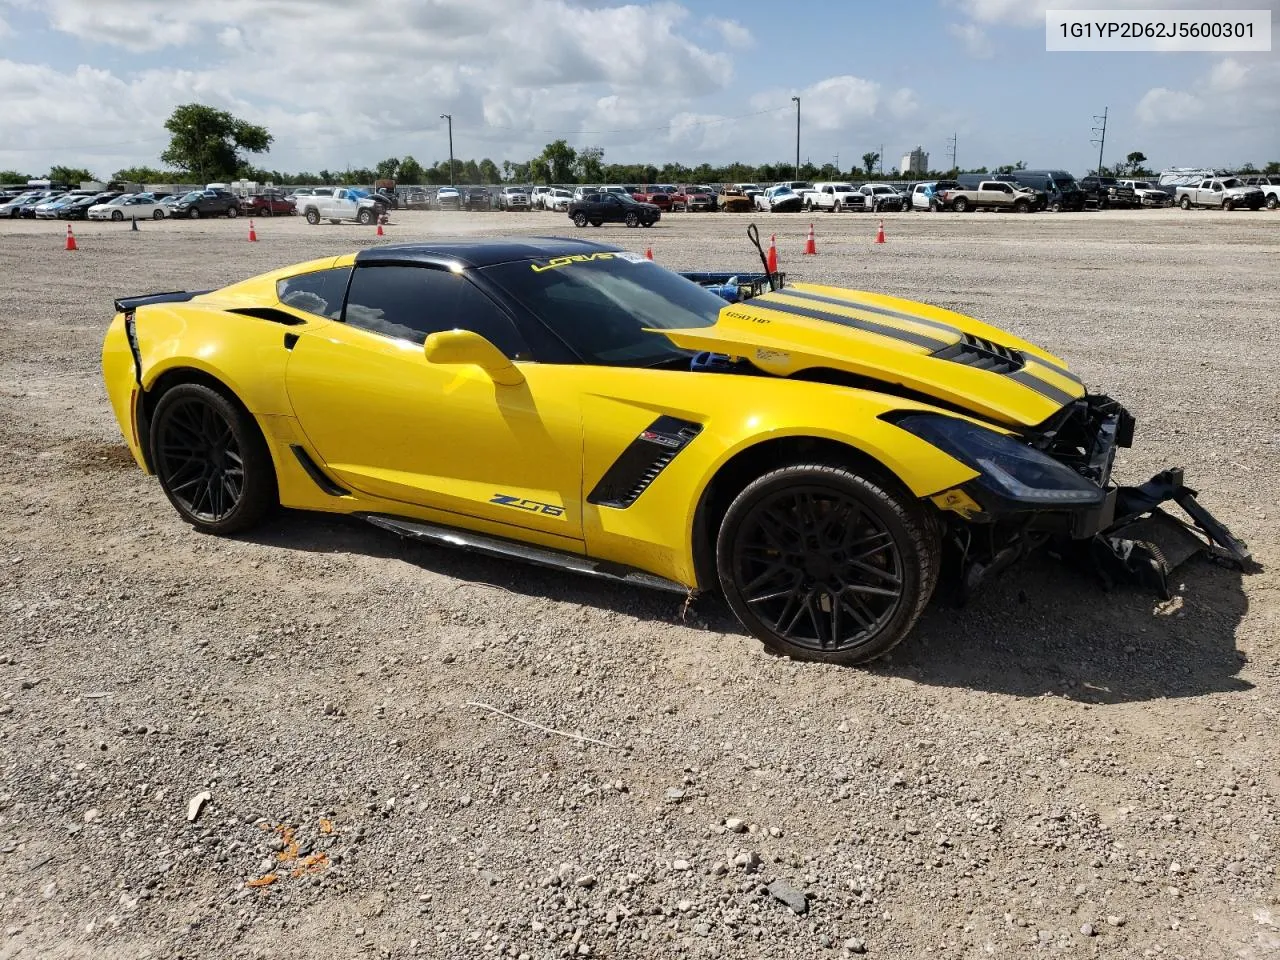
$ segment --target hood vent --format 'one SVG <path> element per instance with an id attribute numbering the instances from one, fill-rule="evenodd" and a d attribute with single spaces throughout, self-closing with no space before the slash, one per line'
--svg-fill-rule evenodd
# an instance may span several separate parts
<path id="1" fill-rule="evenodd" d="M 1020 371 L 1025 365 L 1026 361 L 1021 353 L 967 333 L 963 333 L 960 342 L 931 354 L 934 358 L 948 360 L 981 369 L 1001 374 L 1011 374 Z"/>

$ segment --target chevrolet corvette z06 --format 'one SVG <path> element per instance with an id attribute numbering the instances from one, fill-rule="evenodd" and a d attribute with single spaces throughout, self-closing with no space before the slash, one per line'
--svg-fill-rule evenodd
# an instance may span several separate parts
<path id="1" fill-rule="evenodd" d="M 788 284 L 733 302 L 636 254 L 580 239 L 522 238 L 388 245 L 303 263 L 212 291 L 166 293 L 120 299 L 102 350 L 106 389 L 127 443 L 141 469 L 155 475 L 180 517 L 200 531 L 228 535 L 254 526 L 277 506 L 354 515 L 402 535 L 680 592 L 719 591 L 748 630 L 776 653 L 849 665 L 882 655 L 907 634 L 933 593 L 947 552 L 966 586 L 1049 538 L 1094 554 L 1110 568 L 1162 583 L 1167 563 L 1143 532 L 1143 524 L 1174 524 L 1201 547 L 1246 561 L 1246 549 L 1206 513 L 1172 470 L 1137 488 L 1111 483 L 1113 457 L 1133 436 L 1134 420 L 1116 401 L 1089 393 L 1062 360 L 1017 336 L 958 313 L 893 297 L 814 283 Z M 1159 510 L 1171 498 L 1191 515 L 1195 527 Z"/>

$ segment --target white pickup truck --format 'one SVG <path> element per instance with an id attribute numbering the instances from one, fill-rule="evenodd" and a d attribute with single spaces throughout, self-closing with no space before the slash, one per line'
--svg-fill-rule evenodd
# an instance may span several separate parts
<path id="1" fill-rule="evenodd" d="M 1232 210 L 1239 206 L 1258 211 L 1266 200 L 1260 187 L 1246 185 L 1243 180 L 1233 177 L 1215 177 L 1202 179 L 1198 185 L 1178 186 L 1175 193 L 1175 201 L 1184 210 L 1188 210 L 1195 206 L 1220 208 L 1224 210 Z"/>
<path id="2" fill-rule="evenodd" d="M 832 212 L 841 212 L 845 210 L 867 210 L 867 197 L 859 192 L 852 184 L 844 182 L 817 182 L 812 189 L 802 194 L 805 211 L 817 209 Z"/>
<path id="3" fill-rule="evenodd" d="M 333 189 L 332 195 L 298 196 L 297 211 L 304 215 L 309 224 L 316 225 L 323 219 L 335 224 L 344 221 L 352 221 L 365 225 L 375 224 L 384 207 L 363 192 L 344 188 Z"/>

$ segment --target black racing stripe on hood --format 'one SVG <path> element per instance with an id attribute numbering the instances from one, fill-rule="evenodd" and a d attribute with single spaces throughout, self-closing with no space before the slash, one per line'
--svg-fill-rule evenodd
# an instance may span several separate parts
<path id="1" fill-rule="evenodd" d="M 957 327 L 940 321 L 862 302 L 823 295 L 784 286 L 781 292 L 793 297 L 847 307 L 924 325 L 958 336 L 962 333 Z M 1082 383 L 1079 378 L 1068 370 L 1035 354 L 1025 354 L 1028 358 L 1078 383 Z"/>
<path id="2" fill-rule="evenodd" d="M 876 322 L 778 302 L 766 295 L 750 300 L 751 305 L 792 315 L 830 322 L 882 336 L 891 339 L 896 339 L 933 350 L 948 345 L 948 341 L 909 331 Z"/>
<path id="3" fill-rule="evenodd" d="M 919 324 L 943 331 L 954 337 L 959 337 L 962 333 L 958 328 L 943 322 L 887 308 L 856 301 L 823 295 L 795 289 L 791 287 L 783 287 L 780 292 L 789 296 L 846 307 Z"/>
<path id="4" fill-rule="evenodd" d="M 1036 391 L 1046 398 L 1062 405 L 1076 401 L 1076 397 L 1041 379 L 1025 369 L 1006 375 L 1010 378 Z"/>

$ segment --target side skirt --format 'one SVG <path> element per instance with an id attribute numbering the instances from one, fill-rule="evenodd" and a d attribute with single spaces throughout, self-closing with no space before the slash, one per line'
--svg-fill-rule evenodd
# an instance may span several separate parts
<path id="1" fill-rule="evenodd" d="M 357 516 L 378 527 L 404 536 L 496 557 L 515 559 L 541 566 L 687 595 L 693 591 L 682 584 L 627 566 L 475 532 L 381 514 L 362 514 Z"/>

